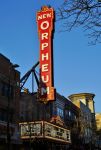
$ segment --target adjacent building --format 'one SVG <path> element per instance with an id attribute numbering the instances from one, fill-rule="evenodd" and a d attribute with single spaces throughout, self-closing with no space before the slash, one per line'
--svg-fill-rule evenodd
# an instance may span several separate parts
<path id="1" fill-rule="evenodd" d="M 96 147 L 99 149 L 101 149 L 101 113 L 96 113 L 95 117 L 96 119 L 96 135 L 97 133 L 96 140 Z"/>
<path id="2" fill-rule="evenodd" d="M 7 143 L 7 146 L 11 144 L 11 142 L 14 146 L 14 144 L 18 144 L 17 133 L 17 128 L 19 120 L 19 98 L 20 92 L 19 87 L 20 79 L 20 75 L 19 71 L 18 71 L 14 68 L 18 66 L 19 65 L 15 65 L 11 63 L 9 59 L 4 56 L 5 55 L 0 54 L 0 149 L 4 147 L 4 149 L 8 149 L 6 148 L 5 147 Z M 4 142 L 4 146 L 3 144 Z"/>
<path id="3" fill-rule="evenodd" d="M 77 94 L 73 94 L 69 96 L 69 98 L 73 103 L 74 104 L 79 108 L 80 108 L 80 116 L 79 120 L 81 121 L 79 121 L 80 125 L 80 133 L 79 137 L 80 136 L 82 141 L 84 145 L 87 145 L 87 147 L 91 148 L 92 145 L 94 145 L 96 137 L 96 129 L 95 114 L 94 99 L 93 99 L 95 95 L 91 93 L 81 93 Z"/>

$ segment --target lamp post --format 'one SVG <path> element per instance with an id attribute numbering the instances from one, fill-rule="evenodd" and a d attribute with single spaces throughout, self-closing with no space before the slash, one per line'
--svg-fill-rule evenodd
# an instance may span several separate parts
<path id="1" fill-rule="evenodd" d="M 8 95 L 7 108 L 7 150 L 10 150 L 10 145 L 11 141 L 10 136 L 10 108 L 11 94 L 11 73 L 12 69 L 14 69 L 20 66 L 17 64 L 11 64 L 9 67 L 9 75 L 8 88 Z"/>

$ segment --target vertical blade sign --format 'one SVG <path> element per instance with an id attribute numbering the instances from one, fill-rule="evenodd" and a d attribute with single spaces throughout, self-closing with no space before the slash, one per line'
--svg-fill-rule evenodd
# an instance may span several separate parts
<path id="1" fill-rule="evenodd" d="M 43 6 L 41 11 L 37 12 L 37 18 L 38 30 L 40 45 L 40 59 L 39 57 L 40 65 L 40 82 L 38 94 L 39 94 L 39 99 L 44 102 L 47 102 L 55 99 L 55 90 L 53 86 L 53 54 L 52 49 L 53 51 L 52 42 L 52 35 L 53 25 L 54 13 L 53 8 L 48 8 L 47 6 Z"/>

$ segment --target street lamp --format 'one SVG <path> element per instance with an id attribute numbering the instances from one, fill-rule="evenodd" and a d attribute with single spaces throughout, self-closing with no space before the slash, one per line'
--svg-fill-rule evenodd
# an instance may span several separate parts
<path id="1" fill-rule="evenodd" d="M 11 143 L 10 134 L 10 107 L 11 93 L 11 73 L 12 69 L 14 69 L 20 66 L 17 64 L 10 64 L 9 69 L 9 75 L 8 88 L 8 95 L 7 108 L 7 150 L 10 150 L 10 141 Z"/>

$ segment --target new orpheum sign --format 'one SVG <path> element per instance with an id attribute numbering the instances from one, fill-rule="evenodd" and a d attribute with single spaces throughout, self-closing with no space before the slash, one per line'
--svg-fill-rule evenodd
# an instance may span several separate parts
<path id="1" fill-rule="evenodd" d="M 48 8 L 47 6 L 43 6 L 41 11 L 37 12 L 37 19 L 38 29 L 40 45 L 40 56 L 39 60 L 40 66 L 40 82 L 39 89 L 38 94 L 39 92 L 39 98 L 40 100 L 45 102 L 50 101 L 55 99 L 55 92 L 53 80 L 53 55 L 52 38 L 53 24 L 54 16 L 54 12 L 53 8 Z"/>

